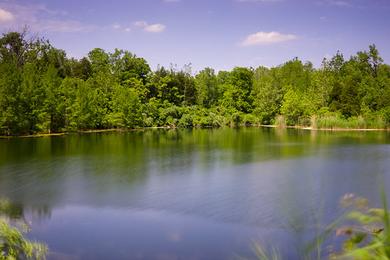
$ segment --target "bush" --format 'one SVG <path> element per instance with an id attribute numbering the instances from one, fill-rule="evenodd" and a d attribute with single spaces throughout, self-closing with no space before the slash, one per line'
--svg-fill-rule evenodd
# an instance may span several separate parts
<path id="1" fill-rule="evenodd" d="M 184 114 L 180 119 L 178 122 L 178 127 L 183 128 L 189 128 L 193 126 L 193 116 L 190 114 Z"/>
<path id="2" fill-rule="evenodd" d="M 23 222 L 15 220 L 11 221 L 3 215 L 8 215 L 11 217 L 15 217 L 15 210 L 13 206 L 6 200 L 0 198 L 0 216 L 0 226 L 0 259 L 3 260 L 32 259 L 44 259 L 47 252 L 47 246 L 43 244 L 29 241 L 22 235 L 29 230 L 27 225 Z"/>
<path id="3" fill-rule="evenodd" d="M 242 124 L 246 126 L 252 126 L 259 125 L 259 121 L 260 121 L 255 115 L 251 114 L 244 114 L 242 121 Z"/>
<path id="4" fill-rule="evenodd" d="M 21 231 L 15 227 L 14 227 L 5 219 L 0 219 L 0 259 L 5 259 L 9 260 L 14 259 L 44 259 L 47 251 L 47 247 L 43 244 L 32 242 L 24 238 L 23 233 L 27 232 L 27 227 L 23 227 L 23 231 Z"/>
<path id="5" fill-rule="evenodd" d="M 301 126 L 307 127 L 312 125 L 312 122 L 311 117 L 307 116 L 301 116 L 303 117 L 299 117 L 298 121 L 298 125 Z"/>

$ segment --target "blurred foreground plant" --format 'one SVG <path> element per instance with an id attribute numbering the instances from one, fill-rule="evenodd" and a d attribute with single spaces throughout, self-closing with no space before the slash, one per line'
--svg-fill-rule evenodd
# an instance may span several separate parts
<path id="1" fill-rule="evenodd" d="M 336 236 L 345 236 L 346 238 L 343 243 L 342 248 L 340 253 L 336 253 L 330 256 L 331 259 L 390 259 L 390 221 L 386 197 L 384 191 L 382 194 L 382 203 L 383 208 L 370 208 L 367 200 L 352 194 L 347 194 L 342 198 L 341 203 L 342 206 L 348 209 L 344 219 L 349 223 L 336 229 Z"/>
<path id="2" fill-rule="evenodd" d="M 390 219 L 385 192 L 382 192 L 382 208 L 371 208 L 367 199 L 351 194 L 344 195 L 340 201 L 341 206 L 345 211 L 343 215 L 324 228 L 320 233 L 312 242 L 307 245 L 306 252 L 304 259 L 321 259 L 344 260 L 354 259 L 365 260 L 371 260 L 375 259 L 390 260 Z M 274 248 L 269 252 L 260 245 L 255 243 L 254 250 L 257 259 L 264 260 L 271 260 L 282 259 L 278 250 Z M 344 237 L 340 250 L 334 250 L 339 247 L 336 245 L 326 246 L 331 251 L 326 254 L 322 252 L 326 242 L 331 236 Z"/>
<path id="3" fill-rule="evenodd" d="M 35 260 L 44 259 L 47 251 L 46 245 L 39 243 L 29 241 L 23 235 L 29 231 L 28 225 L 24 221 L 12 220 L 6 215 L 12 207 L 11 203 L 8 201 L 0 198 L 0 260 L 33 259 Z"/>

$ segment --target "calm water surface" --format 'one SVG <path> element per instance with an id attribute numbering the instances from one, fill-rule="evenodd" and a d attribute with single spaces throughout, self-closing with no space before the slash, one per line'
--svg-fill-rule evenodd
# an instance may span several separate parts
<path id="1" fill-rule="evenodd" d="M 102 133 L 53 137 L 0 140 L 0 197 L 9 198 L 19 209 L 25 219 L 31 223 L 32 231 L 28 237 L 47 243 L 50 249 L 49 259 L 233 259 L 238 256 L 250 259 L 254 257 L 252 247 L 254 242 L 278 248 L 283 258 L 294 259 L 301 258 L 310 239 L 314 237 L 319 227 L 327 224 L 340 214 L 339 200 L 345 193 L 355 193 L 369 199 L 375 206 L 380 205 L 380 186 L 390 187 L 390 134 L 386 132 L 313 132 L 297 130 L 262 129 L 251 128 L 245 129 L 195 130 L 150 130 L 142 132 L 114 133 Z"/>

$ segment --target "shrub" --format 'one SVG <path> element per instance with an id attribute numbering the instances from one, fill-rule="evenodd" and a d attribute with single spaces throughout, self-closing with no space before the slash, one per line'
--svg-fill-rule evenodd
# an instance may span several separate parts
<path id="1" fill-rule="evenodd" d="M 3 219 L 0 218 L 0 259 L 8 260 L 19 259 L 44 259 L 47 251 L 47 247 L 43 244 L 32 242 L 24 238 L 23 233 L 27 232 L 27 227 L 19 228 L 23 230 L 22 231 L 17 228 L 12 226 L 5 218 Z"/>
<path id="2" fill-rule="evenodd" d="M 11 222 L 5 215 L 9 215 L 11 218 L 19 216 L 18 211 L 15 211 L 15 207 L 13 207 L 9 201 L 0 198 L 0 216 L 0 226 L 0 259 L 4 260 L 30 259 L 35 260 L 44 259 L 47 252 L 47 246 L 43 244 L 29 241 L 22 235 L 29 230 L 28 226 L 23 222 L 15 220 Z"/>

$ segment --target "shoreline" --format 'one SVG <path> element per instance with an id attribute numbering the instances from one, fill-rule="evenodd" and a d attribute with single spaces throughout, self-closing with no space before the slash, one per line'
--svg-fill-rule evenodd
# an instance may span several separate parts
<path id="1" fill-rule="evenodd" d="M 67 132 L 49 133 L 42 133 L 26 135 L 12 135 L 8 136 L 0 135 L 0 139 L 24 138 L 32 138 L 45 137 L 49 137 L 64 136 L 74 134 L 84 134 L 95 133 L 116 132 L 124 132 L 141 131 L 149 129 L 175 129 L 177 128 L 169 127 L 142 127 L 144 128 L 124 129 L 115 128 L 107 129 L 93 129 L 87 130 L 71 131 Z"/>
<path id="2" fill-rule="evenodd" d="M 346 132 L 350 131 L 357 132 L 361 131 L 362 132 L 385 132 L 390 131 L 390 128 L 337 128 L 339 127 L 331 128 L 317 128 L 301 126 L 287 126 L 269 125 L 261 125 L 258 127 L 271 128 L 290 129 L 294 129 L 312 131 L 326 131 L 333 132 L 331 131 L 338 132 Z"/>
<path id="3" fill-rule="evenodd" d="M 95 129 L 75 131 L 54 133 L 43 133 L 27 135 L 18 135 L 4 136 L 0 136 L 0 139 L 26 138 L 52 137 L 63 136 L 74 134 L 82 134 L 99 133 L 120 132 L 124 132 L 141 131 L 151 129 L 181 129 L 181 128 L 166 126 L 161 127 L 148 127 L 129 129 L 120 129 L 116 128 L 108 129 Z M 316 128 L 300 126 L 289 126 L 267 125 L 255 125 L 251 126 L 244 126 L 242 127 L 255 128 L 262 128 L 293 129 L 309 131 L 337 132 L 390 132 L 390 128 Z M 191 128 L 186 129 L 219 129 L 217 128 L 198 128 L 195 127 Z"/>

